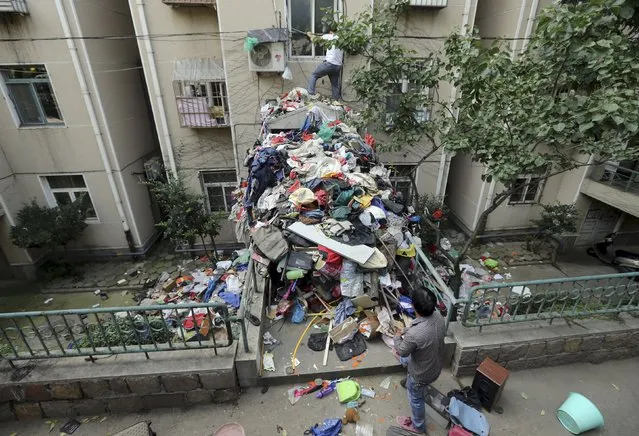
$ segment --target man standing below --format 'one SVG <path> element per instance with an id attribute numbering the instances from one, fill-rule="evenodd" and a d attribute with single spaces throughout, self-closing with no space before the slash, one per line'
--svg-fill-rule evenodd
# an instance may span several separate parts
<path id="1" fill-rule="evenodd" d="M 437 379 L 441 373 L 444 347 L 445 325 L 445 320 L 436 309 L 434 296 L 428 291 L 422 288 L 418 288 L 412 292 L 412 301 L 417 317 L 403 333 L 396 333 L 394 340 L 395 348 L 400 357 L 402 364 L 408 367 L 408 374 L 405 384 L 412 413 L 412 417 L 404 416 L 397 417 L 398 424 L 405 430 L 423 435 L 426 431 L 425 414 L 425 401 L 427 393 L 427 387 Z"/>
<path id="2" fill-rule="evenodd" d="M 332 99 L 337 100 L 341 99 L 340 78 L 340 74 L 342 69 L 343 59 L 343 51 L 333 45 L 326 52 L 325 59 L 315 70 L 311 75 L 309 80 L 308 91 L 311 96 L 316 95 L 316 83 L 318 79 L 329 75 L 332 89 Z M 328 40 L 336 40 L 338 36 L 333 33 L 336 29 L 334 24 L 332 24 L 328 34 L 325 34 L 319 37 L 308 32 L 307 35 L 313 44 L 319 39 Z"/>

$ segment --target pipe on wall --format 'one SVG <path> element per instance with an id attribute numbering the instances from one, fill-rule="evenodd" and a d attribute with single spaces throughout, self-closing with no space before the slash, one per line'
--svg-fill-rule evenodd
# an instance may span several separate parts
<path id="1" fill-rule="evenodd" d="M 131 251 L 135 250 L 128 221 L 123 206 L 120 194 L 116 185 L 112 166 L 106 151 L 106 147 L 97 117 L 93 101 L 80 60 L 77 47 L 70 28 L 63 2 L 63 0 L 55 0 L 56 7 L 75 71 L 79 82 L 81 93 L 82 94 L 101 158 L 107 177 L 108 183 L 115 202 L 117 211 L 120 218 L 127 242 Z"/>
<path id="2" fill-rule="evenodd" d="M 133 19 L 133 23 L 140 51 L 146 53 L 148 67 L 143 68 L 147 81 L 147 86 L 151 86 L 152 90 L 151 94 L 155 97 L 156 105 L 151 104 L 158 136 L 164 145 L 162 148 L 163 159 L 166 165 L 168 159 L 170 173 L 173 177 L 177 177 L 177 171 L 171 135 L 168 126 L 161 88 L 158 76 L 156 59 L 149 33 L 144 0 L 136 0 L 137 14 L 139 22 L 139 28 L 135 19 Z"/>

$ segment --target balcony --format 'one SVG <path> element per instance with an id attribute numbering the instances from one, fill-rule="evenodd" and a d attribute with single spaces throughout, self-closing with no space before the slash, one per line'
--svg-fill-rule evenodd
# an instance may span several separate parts
<path id="1" fill-rule="evenodd" d="M 422 7 L 443 8 L 447 6 L 448 0 L 409 0 L 409 6 Z"/>
<path id="2" fill-rule="evenodd" d="M 597 200 L 621 210 L 636 217 L 639 217 L 639 172 L 629 168 L 621 166 L 617 163 L 609 162 L 592 169 L 587 179 L 585 179 L 581 189 L 582 193 Z"/>
<path id="3" fill-rule="evenodd" d="M 26 0 L 0 0 L 0 13 L 9 13 L 28 14 L 28 10 Z"/>
<path id="4" fill-rule="evenodd" d="M 162 0 L 163 3 L 172 6 L 200 6 L 211 7 L 216 8 L 216 0 Z"/>

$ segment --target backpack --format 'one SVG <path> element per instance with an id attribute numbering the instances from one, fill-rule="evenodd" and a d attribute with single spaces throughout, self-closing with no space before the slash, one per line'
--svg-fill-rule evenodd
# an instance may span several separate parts
<path id="1" fill-rule="evenodd" d="M 320 436 L 338 436 L 342 428 L 342 423 L 341 419 L 325 419 L 322 424 L 316 424 L 304 433 L 305 435 Z"/>
<path id="2" fill-rule="evenodd" d="M 446 406 L 449 403 L 451 398 L 456 398 L 460 401 L 477 410 L 481 411 L 482 407 L 479 395 L 477 391 L 469 386 L 467 386 L 461 389 L 454 389 L 448 392 L 447 395 Z"/>

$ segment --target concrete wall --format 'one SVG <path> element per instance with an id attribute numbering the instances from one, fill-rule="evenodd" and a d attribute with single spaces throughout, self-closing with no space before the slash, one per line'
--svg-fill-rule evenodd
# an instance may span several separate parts
<path id="1" fill-rule="evenodd" d="M 629 316 L 622 315 L 622 319 L 605 321 L 592 319 L 581 319 L 578 326 L 555 319 L 552 326 L 544 322 L 488 326 L 482 331 L 476 328 L 467 328 L 455 322 L 450 328 L 457 343 L 453 358 L 452 371 L 455 376 L 466 376 L 473 375 L 477 367 L 487 356 L 512 371 L 582 362 L 599 363 L 608 360 L 621 359 L 639 355 L 639 322 Z"/>
<path id="2" fill-rule="evenodd" d="M 40 204 L 47 204 L 40 176 L 71 173 L 83 175 L 98 216 L 71 247 L 81 250 L 109 249 L 129 250 L 113 195 L 110 189 L 96 139 L 66 41 L 62 40 L 44 41 L 19 41 L 3 44 L 0 48 L 0 65 L 23 64 L 45 64 L 64 124 L 55 126 L 20 127 L 13 105 L 3 84 L 0 106 L 0 147 L 10 171 L 2 171 L 3 200 L 13 218 L 23 204 L 35 198 Z M 137 59 L 137 47 L 133 39 L 76 41 L 82 66 L 85 72 L 109 158 L 114 169 L 116 182 L 136 246 L 143 246 L 151 237 L 154 231 L 146 187 L 137 183 L 138 179 L 132 172 L 141 170 L 142 162 L 155 151 L 156 145 L 144 99 Z M 72 35 L 129 35 L 133 33 L 125 0 L 114 0 L 107 6 L 94 2 L 63 0 Z M 29 14 L 24 16 L 3 15 L 0 24 L 0 36 L 4 38 L 40 38 L 64 35 L 59 14 L 54 0 L 43 0 L 29 3 Z M 4 239 L 1 244 L 11 264 L 17 266 L 38 259 L 18 249 Z M 95 73 L 95 87 L 88 74 L 91 70 Z M 73 16 L 74 8 L 77 12 L 79 28 Z M 88 60 L 84 54 L 84 46 L 88 53 Z M 100 107 L 104 108 L 104 119 Z"/>
<path id="3" fill-rule="evenodd" d="M 480 200 L 486 196 L 485 186 L 481 181 L 481 176 L 484 172 L 483 165 L 472 162 L 471 158 L 467 155 L 456 155 L 451 162 L 446 202 L 459 224 L 468 229 L 473 229 L 478 215 L 477 210 L 481 206 Z"/>

